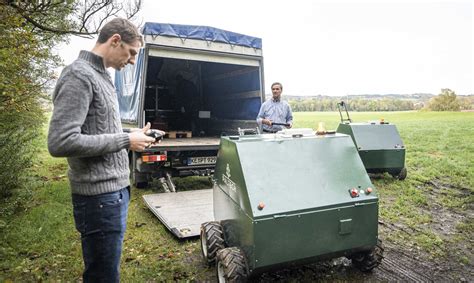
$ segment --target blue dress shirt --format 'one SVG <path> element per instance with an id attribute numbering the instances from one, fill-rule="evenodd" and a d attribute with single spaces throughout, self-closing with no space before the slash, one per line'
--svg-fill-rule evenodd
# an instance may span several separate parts
<path id="1" fill-rule="evenodd" d="M 276 101 L 272 98 L 264 102 L 261 107 L 256 120 L 260 128 L 266 131 L 272 132 L 276 132 L 281 130 L 285 128 L 284 126 L 276 125 L 269 126 L 262 123 L 262 119 L 266 119 L 270 120 L 275 123 L 283 123 L 292 124 L 293 118 L 291 108 L 289 104 L 285 101 Z"/>

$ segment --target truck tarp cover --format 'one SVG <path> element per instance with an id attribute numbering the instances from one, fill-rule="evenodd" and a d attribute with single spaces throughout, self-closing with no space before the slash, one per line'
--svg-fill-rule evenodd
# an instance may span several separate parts
<path id="1" fill-rule="evenodd" d="M 190 38 L 195 39 L 227 43 L 234 45 L 238 45 L 260 49 L 262 48 L 262 40 L 258 38 L 210 27 L 204 26 L 183 25 L 173 24 L 151 23 L 145 23 L 142 32 L 145 35 L 159 36 L 158 35 L 177 37 L 186 39 Z"/>
<path id="2" fill-rule="evenodd" d="M 146 35 L 165 36 L 170 36 L 174 37 L 199 39 L 209 41 L 216 41 L 230 44 L 256 48 L 261 48 L 262 44 L 261 39 L 236 33 L 205 26 L 195 26 L 171 24 L 151 23 L 145 23 L 142 33 Z M 128 65 L 121 71 L 115 71 L 115 85 L 117 92 L 120 114 L 122 121 L 130 123 L 137 123 L 138 117 L 140 93 L 140 87 L 143 79 L 144 49 L 140 49 L 135 65 Z M 256 110 L 253 110 L 251 120 L 257 116 L 253 112 L 257 111 L 260 104 L 257 98 Z"/>
<path id="3" fill-rule="evenodd" d="M 138 118 L 139 100 L 140 87 L 142 78 L 142 68 L 144 58 L 143 54 L 145 49 L 141 49 L 136 59 L 135 65 L 128 65 L 121 71 L 115 71 L 115 85 L 117 93 L 120 115 L 123 122 L 136 123 Z"/>

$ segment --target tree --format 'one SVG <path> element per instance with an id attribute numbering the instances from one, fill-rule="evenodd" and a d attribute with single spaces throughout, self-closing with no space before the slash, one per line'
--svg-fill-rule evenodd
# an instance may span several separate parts
<path id="1" fill-rule="evenodd" d="M 460 104 L 460 109 L 463 110 L 474 110 L 474 95 L 471 95 L 462 97 L 458 96 L 457 98 Z"/>
<path id="2" fill-rule="evenodd" d="M 390 98 L 386 98 L 380 99 L 376 97 L 374 98 L 351 98 L 351 101 L 346 101 L 349 111 L 399 111 L 414 110 L 415 108 L 414 102 L 410 100 L 406 100 Z M 303 112 L 308 111 L 337 111 L 337 103 L 347 98 L 346 96 L 342 97 L 327 97 L 323 96 L 309 99 L 300 98 L 294 99 L 287 97 L 292 108 L 292 110 L 296 112 L 301 111 Z"/>
<path id="3" fill-rule="evenodd" d="M 52 54 L 53 47 L 62 41 L 66 41 L 69 35 L 92 37 L 109 18 L 123 15 L 128 18 L 135 16 L 141 5 L 141 0 L 136 0 L 126 7 L 118 1 L 106 0 L 65 1 L 53 0 L 20 1 L 0 0 L 0 68 L 0 198 L 10 195 L 14 189 L 19 188 L 26 179 L 31 163 L 31 157 L 35 151 L 35 141 L 40 134 L 44 120 L 44 110 L 42 106 L 50 98 L 45 94 L 56 78 L 54 71 L 61 63 L 61 58 Z"/>
<path id="4" fill-rule="evenodd" d="M 24 19 L 27 24 L 30 25 L 37 34 L 72 35 L 91 38 L 98 33 L 101 26 L 110 18 L 116 16 L 122 16 L 128 19 L 133 19 L 141 8 L 141 0 L 122 1 L 112 0 L 86 0 L 82 1 L 64 0 L 46 0 L 24 1 L 0 0 L 1 5 L 11 8 L 11 11 Z"/>
<path id="5" fill-rule="evenodd" d="M 451 90 L 447 88 L 443 89 L 441 89 L 441 93 L 437 96 L 431 99 L 430 100 L 427 106 L 428 109 L 434 111 L 460 111 L 460 104 L 454 91 Z"/>

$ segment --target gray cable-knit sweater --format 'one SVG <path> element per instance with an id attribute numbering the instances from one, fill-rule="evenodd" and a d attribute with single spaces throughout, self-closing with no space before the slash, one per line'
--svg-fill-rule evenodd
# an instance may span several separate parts
<path id="1" fill-rule="evenodd" d="M 69 168 L 68 174 L 72 193 L 83 195 L 95 195 L 119 190 L 129 185 L 129 170 L 127 150 L 130 144 L 128 133 L 123 133 L 121 125 L 116 94 L 111 78 L 104 65 L 102 57 L 87 51 L 81 51 L 77 60 L 63 70 L 57 82 L 53 95 L 54 109 L 50 124 L 48 136 L 48 149 L 52 156 L 59 157 L 67 157 Z"/>

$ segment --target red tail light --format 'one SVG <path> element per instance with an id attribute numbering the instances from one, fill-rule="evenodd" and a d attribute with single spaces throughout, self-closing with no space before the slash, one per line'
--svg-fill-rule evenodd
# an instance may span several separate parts
<path id="1" fill-rule="evenodd" d="M 162 161 L 166 161 L 167 160 L 167 156 L 166 154 L 163 154 L 159 155 L 142 155 L 142 161 L 145 163 L 150 163 Z"/>

